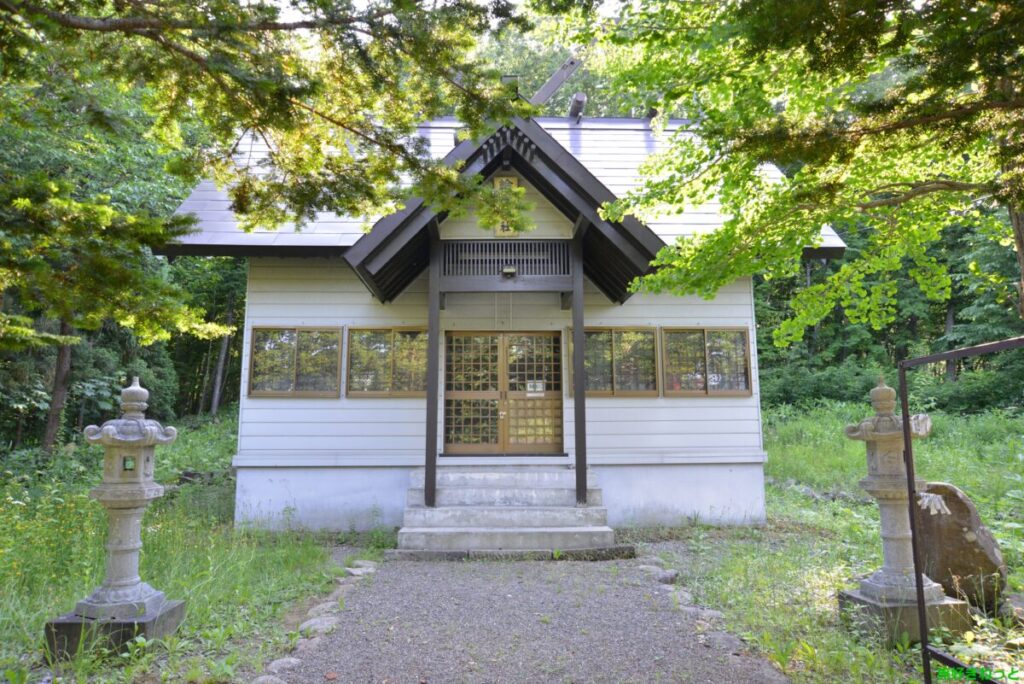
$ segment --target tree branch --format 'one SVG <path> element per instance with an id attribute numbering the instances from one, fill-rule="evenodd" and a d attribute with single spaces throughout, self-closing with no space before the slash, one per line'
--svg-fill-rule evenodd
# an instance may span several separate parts
<path id="1" fill-rule="evenodd" d="M 869 194 L 876 194 L 888 192 L 899 187 L 908 188 L 894 196 L 858 203 L 858 208 L 863 211 L 883 207 L 898 206 L 918 197 L 938 192 L 969 192 L 990 191 L 994 189 L 993 184 L 981 183 L 972 183 L 937 179 L 928 181 L 916 182 L 894 183 L 881 186 Z"/>
<path id="2" fill-rule="evenodd" d="M 289 102 L 295 106 L 306 111 L 314 116 L 351 133 L 372 145 L 391 152 L 409 161 L 420 161 L 416 158 L 408 154 L 408 150 L 401 145 L 380 140 L 373 136 L 335 117 L 312 106 L 290 97 Z"/>
<path id="3" fill-rule="evenodd" d="M 54 11 L 32 3 L 6 0 L 0 3 L 0 7 L 11 14 L 25 18 L 29 15 L 40 15 L 66 28 L 83 31 L 132 33 L 142 31 L 188 30 L 198 32 L 236 33 L 263 32 L 283 32 L 360 24 L 395 14 L 393 9 L 382 9 L 361 15 L 325 17 L 289 22 L 267 20 L 236 23 L 168 19 L 155 16 L 137 16 L 106 18 L 91 17 Z"/>

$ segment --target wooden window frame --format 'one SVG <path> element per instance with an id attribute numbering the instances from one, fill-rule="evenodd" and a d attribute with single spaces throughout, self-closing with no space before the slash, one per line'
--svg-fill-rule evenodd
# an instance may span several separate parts
<path id="1" fill-rule="evenodd" d="M 742 326 L 717 326 L 713 327 L 661 327 L 661 363 L 663 376 L 664 396 L 669 397 L 748 397 L 753 395 L 753 383 L 751 357 L 750 334 L 749 328 Z M 745 341 L 745 369 L 747 390 L 714 390 L 710 388 L 707 377 L 710 373 L 710 361 L 707 336 L 709 332 L 743 332 Z M 675 332 L 700 332 L 703 336 L 703 342 L 705 366 L 705 390 L 669 390 L 667 376 L 669 371 L 667 354 L 668 347 L 666 335 Z"/>
<path id="2" fill-rule="evenodd" d="M 611 333 L 611 378 L 612 390 L 587 390 L 586 397 L 656 397 L 661 396 L 662 378 L 662 354 L 660 349 L 661 339 L 656 326 L 598 326 L 592 327 L 584 326 L 584 335 L 589 332 L 606 332 Z M 649 332 L 653 334 L 654 341 L 655 383 L 655 390 L 616 390 L 615 377 L 615 332 Z M 572 327 L 567 332 L 567 342 L 563 345 L 569 357 L 569 363 L 565 365 L 568 375 L 568 383 L 569 397 L 574 396 L 574 384 L 572 376 L 573 369 L 572 358 Z"/>
<path id="3" fill-rule="evenodd" d="M 383 391 L 373 391 L 353 390 L 351 380 L 352 332 L 391 332 L 391 352 L 389 356 L 391 376 L 393 383 L 395 366 L 394 349 L 394 337 L 397 332 L 418 332 L 428 335 L 428 329 L 424 326 L 373 326 L 369 327 L 357 326 L 348 326 L 346 336 L 346 346 L 347 352 L 345 370 L 347 380 L 345 396 L 349 398 L 422 398 L 427 396 L 427 388 L 421 391 L 395 391 L 391 390 Z M 428 377 L 425 382 L 430 382 Z"/>
<path id="4" fill-rule="evenodd" d="M 343 334 L 344 327 L 322 326 L 284 326 L 263 325 L 250 328 L 249 353 L 248 384 L 247 396 L 251 398 L 340 398 L 342 381 L 342 359 L 344 338 Z M 294 372 L 298 374 L 298 365 L 297 358 L 299 343 L 299 333 L 307 332 L 336 333 L 338 342 L 337 375 L 336 373 L 337 389 L 333 391 L 299 390 L 281 391 L 265 391 L 253 389 L 254 356 L 255 352 L 255 335 L 261 331 L 294 331 L 296 335 L 295 345 L 293 353 L 293 364 Z"/>

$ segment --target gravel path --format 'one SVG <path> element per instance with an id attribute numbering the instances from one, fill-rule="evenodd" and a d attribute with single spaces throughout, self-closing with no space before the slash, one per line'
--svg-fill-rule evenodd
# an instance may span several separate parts
<path id="1" fill-rule="evenodd" d="M 765 661 L 745 654 L 741 640 L 716 628 L 716 613 L 688 605 L 686 590 L 658 583 L 653 568 L 641 569 L 642 560 L 599 562 L 383 562 L 372 576 L 360 578 L 344 594 L 344 609 L 334 614 L 339 620 L 333 632 L 307 643 L 294 655 L 302 661 L 275 675 L 290 684 L 332 681 L 412 683 L 471 682 L 786 682 L 786 678 Z"/>

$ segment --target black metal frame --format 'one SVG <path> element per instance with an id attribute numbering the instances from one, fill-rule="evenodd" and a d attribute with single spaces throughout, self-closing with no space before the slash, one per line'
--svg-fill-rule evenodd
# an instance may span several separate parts
<path id="1" fill-rule="evenodd" d="M 931 661 L 935 660 L 949 667 L 969 669 L 968 666 L 947 653 L 931 645 L 929 641 L 926 605 L 924 599 L 923 574 L 916 521 L 917 496 L 906 376 L 908 369 L 932 363 L 954 360 L 1015 349 L 1024 347 L 1024 336 L 903 360 L 898 363 L 899 389 L 904 447 L 904 458 L 906 466 L 912 552 L 914 566 L 924 682 L 928 684 L 932 683 Z M 971 681 L 994 684 L 993 680 L 979 677 Z"/>

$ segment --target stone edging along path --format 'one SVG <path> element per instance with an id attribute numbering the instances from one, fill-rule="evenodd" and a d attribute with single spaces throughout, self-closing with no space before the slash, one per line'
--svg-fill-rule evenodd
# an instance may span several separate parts
<path id="1" fill-rule="evenodd" d="M 788 680 L 766 661 L 749 655 L 742 640 L 719 629 L 720 612 L 693 604 L 691 593 L 677 583 L 679 574 L 656 556 L 599 562 L 475 561 L 449 562 L 355 561 L 326 600 L 310 608 L 299 628 L 302 637 L 289 655 L 270 662 L 252 684 L 304 684 L 310 682 L 541 682 L 708 681 L 719 679 L 740 682 L 783 682 Z"/>

